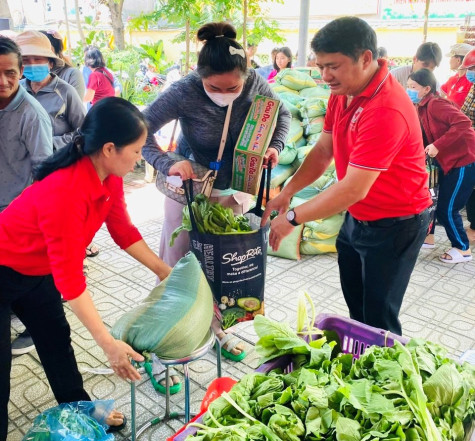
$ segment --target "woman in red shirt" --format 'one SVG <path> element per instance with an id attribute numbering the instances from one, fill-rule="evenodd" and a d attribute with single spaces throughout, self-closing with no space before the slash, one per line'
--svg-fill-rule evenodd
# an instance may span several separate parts
<path id="1" fill-rule="evenodd" d="M 0 214 L 0 378 L 0 439 L 7 439 L 8 408 L 11 359 L 10 336 L 10 311 L 14 312 L 30 332 L 55 397 L 59 403 L 91 399 L 84 389 L 71 344 L 70 329 L 64 313 L 61 298 L 67 300 L 71 308 L 105 353 L 114 372 L 123 379 L 136 380 L 141 377 L 128 359 L 142 361 L 143 357 L 125 343 L 113 338 L 102 321 L 94 305 L 83 274 L 84 250 L 104 222 L 115 242 L 130 255 L 150 269 L 162 280 L 169 274 L 170 268 L 147 245 L 129 218 L 125 205 L 122 179 L 141 157 L 141 150 L 147 135 L 147 127 L 142 115 L 132 104 L 120 98 L 106 98 L 91 108 L 73 141 L 43 162 L 34 174 L 35 181 Z M 118 427 L 125 421 L 121 413 L 113 411 L 107 424 Z"/>
<path id="2" fill-rule="evenodd" d="M 105 66 L 105 62 L 102 53 L 96 47 L 90 47 L 85 53 L 85 65 L 90 68 L 92 72 L 89 77 L 84 98 L 84 102 L 89 102 L 93 105 L 102 99 L 115 96 L 116 92 L 114 86 L 114 79 L 112 74 Z"/>
<path id="3" fill-rule="evenodd" d="M 427 155 L 435 159 L 439 169 L 439 192 L 436 210 L 437 219 L 444 227 L 453 247 L 440 257 L 441 261 L 449 264 L 466 262 L 472 260 L 469 243 L 460 212 L 468 200 L 475 185 L 475 132 L 472 128 L 470 120 L 451 102 L 439 96 L 436 91 L 436 79 L 433 73 L 427 69 L 420 69 L 410 75 L 407 83 L 408 93 L 412 101 L 416 104 L 423 132 L 425 149 Z M 434 226 L 427 237 L 423 247 L 428 248 L 434 248 Z"/>

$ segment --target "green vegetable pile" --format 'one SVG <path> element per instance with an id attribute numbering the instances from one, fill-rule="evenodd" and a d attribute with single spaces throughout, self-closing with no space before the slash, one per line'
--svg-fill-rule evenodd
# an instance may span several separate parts
<path id="1" fill-rule="evenodd" d="M 246 216 L 242 215 L 235 216 L 231 208 L 226 208 L 218 203 L 211 203 L 207 197 L 202 194 L 195 195 L 194 201 L 191 204 L 198 232 L 203 233 L 222 235 L 225 234 L 238 234 L 249 233 L 254 231 L 250 225 L 249 220 Z M 172 233 L 169 246 L 173 246 L 175 240 L 182 231 L 191 231 L 192 229 L 188 205 L 183 208 L 183 219 L 182 224 Z"/>
<path id="2" fill-rule="evenodd" d="M 272 321 L 260 315 L 255 318 L 254 325 L 259 338 L 256 348 L 263 362 L 285 355 L 294 368 L 289 374 L 279 369 L 266 373 L 253 373 L 244 376 L 232 389 L 211 403 L 203 419 L 204 424 L 193 424 L 200 429 L 194 436 L 188 436 L 187 441 L 297 441 L 301 440 L 374 441 L 463 441 L 466 430 L 475 417 L 475 367 L 468 364 L 461 365 L 447 357 L 446 351 L 436 344 L 414 339 L 405 346 L 396 341 L 393 348 L 372 346 L 353 364 L 351 354 L 336 354 L 337 343 L 321 336 L 314 341 L 310 334 L 308 343 L 301 339 L 288 325 Z"/>

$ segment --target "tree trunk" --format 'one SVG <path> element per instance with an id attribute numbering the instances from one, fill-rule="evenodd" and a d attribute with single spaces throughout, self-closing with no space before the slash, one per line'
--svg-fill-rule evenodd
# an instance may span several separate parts
<path id="1" fill-rule="evenodd" d="M 185 39 L 186 44 L 185 65 L 185 75 L 187 75 L 189 71 L 190 65 L 190 21 L 188 18 L 186 21 L 186 36 L 185 34 L 186 41 Z"/>
<path id="2" fill-rule="evenodd" d="M 111 22 L 114 38 L 115 48 L 119 50 L 124 50 L 125 46 L 124 25 L 122 19 L 122 12 L 124 0 L 108 0 L 107 5 L 110 11 L 111 18 Z"/>
<path id="3" fill-rule="evenodd" d="M 247 29 L 247 22 L 248 6 L 248 2 L 249 1 L 245 0 L 243 2 L 243 32 L 242 36 L 243 40 L 243 45 L 244 49 L 246 49 Z"/>
<path id="4" fill-rule="evenodd" d="M 426 0 L 425 7 L 424 18 L 423 37 L 423 43 L 425 43 L 427 39 L 428 19 L 429 16 L 430 0 Z"/>
<path id="5" fill-rule="evenodd" d="M 84 50 L 86 46 L 86 40 L 83 32 L 81 23 L 80 18 L 79 4 L 78 0 L 74 0 L 75 8 L 76 23 L 77 27 L 80 37 L 81 43 L 83 47 Z"/>

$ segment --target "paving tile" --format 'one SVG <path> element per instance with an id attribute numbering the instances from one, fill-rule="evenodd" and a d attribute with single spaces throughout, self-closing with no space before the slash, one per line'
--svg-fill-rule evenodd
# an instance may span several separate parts
<path id="1" fill-rule="evenodd" d="M 466 349 L 475 349 L 475 262 L 455 265 L 445 265 L 437 259 L 450 245 L 442 227 L 436 227 L 436 248 L 421 251 L 404 299 L 400 314 L 404 335 L 428 339 L 445 346 L 452 357 L 459 357 Z M 341 291 L 336 254 L 312 256 L 303 256 L 299 262 L 271 256 L 268 258 L 265 297 L 266 315 L 275 320 L 293 325 L 296 319 L 296 308 L 299 295 L 305 292 L 312 298 L 318 313 L 324 312 L 348 316 L 348 311 Z M 100 253 L 89 261 L 88 285 L 95 303 L 106 325 L 110 327 L 127 311 L 142 301 L 156 285 L 156 276 L 144 268 L 114 243 L 105 227 L 100 229 L 93 242 L 100 247 Z M 11 400 L 9 404 L 9 428 L 8 441 L 21 441 L 37 414 L 56 405 L 37 354 L 34 350 L 28 354 L 13 358 L 11 378 Z M 86 368 L 108 368 L 105 355 L 66 304 L 66 314 L 71 327 L 73 345 L 79 366 L 83 373 L 85 387 L 94 399 L 114 399 L 116 407 L 130 417 L 131 411 L 130 384 L 114 375 L 100 375 L 82 371 Z M 125 192 L 130 214 L 149 246 L 158 252 L 163 218 L 163 197 L 156 189 L 154 183 L 146 184 L 143 180 L 143 168 L 125 177 Z M 238 379 L 259 367 L 259 356 L 254 347 L 258 339 L 251 322 L 243 322 L 232 328 L 232 332 L 243 340 L 248 355 L 241 363 L 235 363 L 222 358 L 223 375 Z M 191 410 L 198 411 L 206 388 L 216 376 L 216 353 L 211 351 L 201 359 L 190 364 Z M 137 427 L 165 412 L 165 397 L 156 392 L 146 374 L 136 383 Z M 150 428 L 140 439 L 147 440 L 164 440 L 184 425 L 181 420 L 173 420 Z M 184 389 L 170 399 L 172 410 L 182 410 L 184 405 Z M 17 319 L 12 319 L 12 337 L 25 328 Z M 123 432 L 115 435 L 117 441 L 130 439 L 130 423 Z"/>

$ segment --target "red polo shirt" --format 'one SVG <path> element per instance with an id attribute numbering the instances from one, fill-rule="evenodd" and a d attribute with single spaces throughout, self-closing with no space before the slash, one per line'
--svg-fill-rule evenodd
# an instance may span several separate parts
<path id="1" fill-rule="evenodd" d="M 91 161 L 87 156 L 72 165 L 59 170 L 26 188 L 0 215 L 0 265 L 9 267 L 22 274 L 35 276 L 52 274 L 56 287 L 65 299 L 75 299 L 86 289 L 86 282 L 83 273 L 83 263 L 86 248 L 104 221 L 114 241 L 124 249 L 140 240 L 141 235 L 131 222 L 125 206 L 122 178 L 111 175 L 101 182 Z"/>
<path id="2" fill-rule="evenodd" d="M 460 77 L 456 73 L 454 76 L 450 77 L 446 83 L 441 86 L 441 89 L 447 94 L 447 98 L 451 101 L 455 103 L 460 109 L 464 103 L 466 97 L 472 85 L 472 83 L 467 79 L 465 75 Z"/>
<path id="3" fill-rule="evenodd" d="M 345 177 L 348 166 L 369 170 L 376 170 L 381 172 L 365 198 L 348 208 L 349 212 L 357 219 L 369 221 L 383 218 L 404 216 L 419 213 L 431 205 L 431 200 L 428 190 L 428 178 L 425 166 L 425 157 L 419 120 L 415 108 L 403 87 L 390 75 L 385 60 L 378 60 L 380 68 L 362 93 L 354 98 L 347 108 L 347 95 L 330 95 L 324 126 L 324 131 L 332 134 L 336 170 L 339 181 Z"/>

